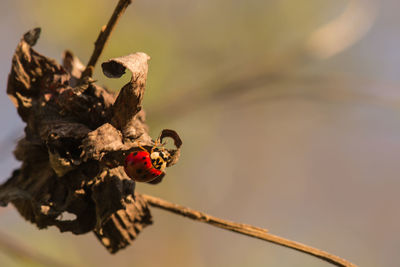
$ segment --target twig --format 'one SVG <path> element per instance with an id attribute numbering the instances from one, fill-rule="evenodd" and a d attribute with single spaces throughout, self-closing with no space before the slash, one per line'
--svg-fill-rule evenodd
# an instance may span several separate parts
<path id="1" fill-rule="evenodd" d="M 10 255 L 16 258 L 28 261 L 42 266 L 57 267 L 66 267 L 70 265 L 62 263 L 30 249 L 30 248 L 23 246 L 14 240 L 10 237 L 0 232 L 0 249 Z"/>
<path id="2" fill-rule="evenodd" d="M 82 78 L 87 76 L 91 77 L 93 74 L 93 70 L 96 64 L 99 57 L 103 50 L 105 45 L 111 34 L 116 24 L 128 6 L 133 0 L 120 0 L 117 5 L 111 17 L 106 26 L 103 26 L 95 43 L 95 47 L 93 52 L 87 65 L 85 70 L 82 75 Z"/>
<path id="3" fill-rule="evenodd" d="M 339 257 L 318 249 L 293 241 L 268 233 L 266 229 L 260 228 L 245 224 L 242 224 L 224 220 L 180 205 L 169 202 L 159 198 L 148 195 L 142 194 L 142 196 L 151 206 L 163 209 L 185 217 L 221 228 L 243 234 L 251 237 L 256 238 L 270 242 L 302 252 L 319 258 L 325 261 L 333 264 L 337 266 L 348 267 L 356 267 L 356 265 L 345 260 Z"/>

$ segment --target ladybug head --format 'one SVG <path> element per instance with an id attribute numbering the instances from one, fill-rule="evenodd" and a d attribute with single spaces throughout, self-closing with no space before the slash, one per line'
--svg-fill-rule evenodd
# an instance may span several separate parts
<path id="1" fill-rule="evenodd" d="M 160 171 L 164 171 L 166 167 L 168 159 L 170 156 L 169 152 L 162 147 L 160 148 L 154 146 L 151 151 L 150 156 L 152 164 L 154 168 L 160 170 Z"/>

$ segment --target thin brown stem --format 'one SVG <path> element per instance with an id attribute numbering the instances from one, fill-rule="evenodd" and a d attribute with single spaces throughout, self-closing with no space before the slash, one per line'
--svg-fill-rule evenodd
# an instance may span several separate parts
<path id="1" fill-rule="evenodd" d="M 93 75 L 93 71 L 98 59 L 102 52 L 106 43 L 110 36 L 116 24 L 128 6 L 133 0 L 120 0 L 117 5 L 111 17 L 106 26 L 103 26 L 95 43 L 95 47 L 93 52 L 87 65 L 85 70 L 82 75 L 82 78 L 87 76 L 91 77 Z"/>
<path id="2" fill-rule="evenodd" d="M 142 196 L 151 206 L 163 209 L 191 219 L 213 225 L 214 226 L 242 234 L 255 238 L 267 241 L 305 253 L 319 258 L 325 261 L 333 264 L 337 266 L 348 267 L 356 267 L 356 265 L 339 257 L 318 249 L 271 234 L 265 229 L 260 228 L 245 224 L 237 223 L 221 219 L 180 205 L 169 202 L 159 198 L 148 195 L 142 194 Z"/>

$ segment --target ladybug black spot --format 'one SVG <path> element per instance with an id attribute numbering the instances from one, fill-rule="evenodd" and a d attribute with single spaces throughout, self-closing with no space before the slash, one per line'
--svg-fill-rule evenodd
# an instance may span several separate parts
<path id="1" fill-rule="evenodd" d="M 137 152 L 135 152 L 134 151 L 133 156 L 136 156 L 137 154 Z"/>
<path id="2" fill-rule="evenodd" d="M 142 157 L 142 160 L 145 160 L 146 158 L 147 157 Z"/>

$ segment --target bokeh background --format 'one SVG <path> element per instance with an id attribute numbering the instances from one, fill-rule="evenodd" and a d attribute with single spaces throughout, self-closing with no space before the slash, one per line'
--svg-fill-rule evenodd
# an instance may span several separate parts
<path id="1" fill-rule="evenodd" d="M 166 179 L 159 186 L 137 185 L 138 190 L 224 218 L 268 228 L 272 233 L 329 251 L 362 266 L 399 266 L 400 258 L 400 193 L 400 77 L 400 15 L 400 2 L 396 0 L 341 0 L 329 1 L 251 0 L 245 1 L 135 0 L 123 16 L 102 56 L 101 61 L 141 50 L 151 56 L 147 88 L 144 101 L 152 136 L 156 137 L 162 128 L 172 128 L 180 133 L 184 141 L 180 163 L 169 169 Z M 92 234 L 77 236 L 59 233 L 55 228 L 40 231 L 20 217 L 12 207 L 0 208 L 0 266 L 39 266 L 27 258 L 17 254 L 4 241 L 72 266 L 330 266 L 324 262 L 298 252 L 222 230 L 154 209 L 154 225 L 145 229 L 131 246 L 115 255 L 109 255 Z M 12 156 L 13 147 L 23 133 L 23 125 L 6 93 L 7 77 L 13 52 L 22 34 L 33 27 L 42 26 L 42 35 L 35 49 L 60 61 L 63 49 L 70 49 L 86 63 L 92 51 L 94 42 L 102 25 L 108 21 L 117 0 L 58 1 L 44 0 L 2 0 L 0 4 L 0 126 L 0 179 L 4 182 L 19 164 Z M 95 77 L 99 84 L 118 90 L 130 77 L 114 80 L 105 79 L 97 67 Z"/>

